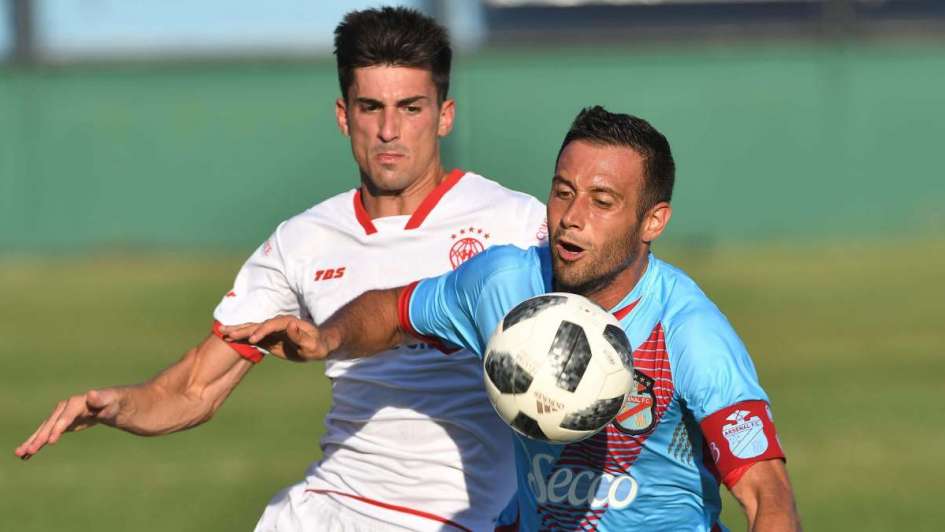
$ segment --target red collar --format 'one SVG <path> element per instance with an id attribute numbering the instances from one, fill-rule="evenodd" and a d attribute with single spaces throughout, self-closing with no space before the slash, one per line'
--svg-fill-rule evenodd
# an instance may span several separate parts
<path id="1" fill-rule="evenodd" d="M 614 317 L 618 320 L 621 320 L 629 314 L 633 310 L 640 300 L 639 298 L 628 304 L 628 305 L 613 312 Z"/>
<path id="2" fill-rule="evenodd" d="M 445 194 L 464 176 L 465 172 L 459 169 L 453 169 L 424 199 L 408 220 L 404 229 L 409 230 L 419 228 L 423 222 Z M 360 188 L 355 192 L 353 200 L 355 216 L 367 235 L 378 232 L 370 217 L 363 205 Z"/>

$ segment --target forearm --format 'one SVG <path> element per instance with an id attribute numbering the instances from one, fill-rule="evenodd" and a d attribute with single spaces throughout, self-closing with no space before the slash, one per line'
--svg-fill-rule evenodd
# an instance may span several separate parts
<path id="1" fill-rule="evenodd" d="M 801 531 L 801 525 L 792 487 L 783 461 L 775 459 L 754 463 L 732 488 L 732 493 L 744 509 L 748 524 L 748 529 L 753 532 L 786 531 Z"/>
<path id="2" fill-rule="evenodd" d="M 350 356 L 366 356 L 391 348 L 403 342 L 407 335 L 400 329 L 397 312 L 398 298 L 401 288 L 382 290 L 373 290 L 365 293 L 341 308 L 320 327 L 329 351 Z"/>
<path id="3" fill-rule="evenodd" d="M 179 361 L 145 383 L 118 388 L 122 393 L 121 406 L 111 425 L 122 430 L 144 436 L 162 435 L 187 429 L 208 421 L 251 367 L 252 363 L 242 359 L 234 359 L 231 365 L 216 367 L 199 354 L 198 348 L 191 350 Z"/>
<path id="4" fill-rule="evenodd" d="M 753 532 L 774 532 L 797 531 L 801 531 L 801 526 L 797 512 L 792 499 L 785 501 L 762 501 L 755 510 L 754 515 L 748 514 L 749 531 Z"/>

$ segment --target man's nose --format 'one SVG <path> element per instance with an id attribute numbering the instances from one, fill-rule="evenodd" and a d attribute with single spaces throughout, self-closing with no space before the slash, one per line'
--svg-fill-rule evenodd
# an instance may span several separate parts
<path id="1" fill-rule="evenodd" d="M 381 118 L 381 122 L 379 132 L 379 138 L 384 142 L 391 142 L 399 138 L 400 128 L 400 118 L 396 108 L 388 108 L 383 111 Z"/>
<path id="2" fill-rule="evenodd" d="M 587 201 L 583 198 L 579 196 L 575 196 L 572 201 L 568 204 L 561 217 L 560 223 L 563 227 L 578 228 L 582 227 L 587 214 Z"/>

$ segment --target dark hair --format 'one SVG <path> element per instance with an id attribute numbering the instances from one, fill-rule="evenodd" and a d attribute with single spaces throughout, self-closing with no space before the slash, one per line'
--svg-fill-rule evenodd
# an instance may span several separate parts
<path id="1" fill-rule="evenodd" d="M 582 109 L 574 120 L 559 150 L 558 157 L 567 145 L 574 141 L 581 140 L 597 144 L 629 147 L 641 155 L 644 161 L 644 188 L 638 210 L 638 217 L 642 217 L 648 210 L 658 203 L 671 201 L 675 177 L 675 165 L 667 139 L 649 123 L 645 120 L 628 114 L 610 113 L 600 106 Z"/>
<path id="2" fill-rule="evenodd" d="M 452 54 L 447 31 L 431 18 L 415 10 L 402 7 L 384 7 L 348 12 L 335 30 L 335 52 L 340 86 L 343 98 L 347 99 L 356 68 L 381 65 L 412 67 L 430 70 L 437 89 L 438 104 L 447 98 Z"/>

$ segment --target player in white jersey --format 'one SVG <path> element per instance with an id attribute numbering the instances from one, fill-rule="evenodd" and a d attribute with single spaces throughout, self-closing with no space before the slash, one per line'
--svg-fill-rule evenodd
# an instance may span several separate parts
<path id="1" fill-rule="evenodd" d="M 320 321 L 363 291 L 402 285 L 412 280 L 446 272 L 492 244 L 532 245 L 545 238 L 544 207 L 536 200 L 469 172 L 442 170 L 438 139 L 451 131 L 455 104 L 447 98 L 451 54 L 445 30 L 424 15 L 402 8 L 382 8 L 349 13 L 336 30 L 335 45 L 342 96 L 335 104 L 339 129 L 349 137 L 361 177 L 361 187 L 328 199 L 283 223 L 248 260 L 215 311 L 214 332 L 177 362 L 144 384 L 87 391 L 61 402 L 37 431 L 15 451 L 26 459 L 67 432 L 102 424 L 143 435 L 166 434 L 208 421 L 263 353 L 250 345 L 223 341 L 219 326 L 260 321 L 285 313 Z M 470 352 L 444 353 L 431 344 L 402 345 L 374 359 L 327 361 L 326 372 L 332 381 L 333 403 L 327 417 L 322 460 L 311 465 L 303 481 L 278 494 L 267 507 L 256 530 L 490 530 L 516 488 L 510 434 L 494 414 L 482 390 L 480 365 Z"/>
<path id="2" fill-rule="evenodd" d="M 333 404 L 325 419 L 327 431 L 321 442 L 325 457 L 310 468 L 304 482 L 274 500 L 264 520 L 277 519 L 280 512 L 293 512 L 294 498 L 331 497 L 342 505 L 409 529 L 438 530 L 447 522 L 472 530 L 488 529 L 513 493 L 514 484 L 510 434 L 489 404 L 482 385 L 481 366 L 469 351 L 445 353 L 432 344 L 402 345 L 376 358 L 326 360 L 326 373 L 332 380 Z M 318 323 L 365 290 L 398 286 L 418 277 L 447 272 L 490 245 L 507 242 L 525 248 L 544 236 L 544 206 L 532 197 L 509 190 L 476 174 L 454 170 L 430 193 L 413 214 L 371 219 L 361 204 L 361 191 L 349 191 L 327 200 L 282 224 L 241 269 L 233 289 L 213 313 L 218 323 L 230 325 L 264 320 L 277 315 L 311 316 Z M 238 347 L 250 358 L 259 358 L 259 353 L 249 346 Z"/>

